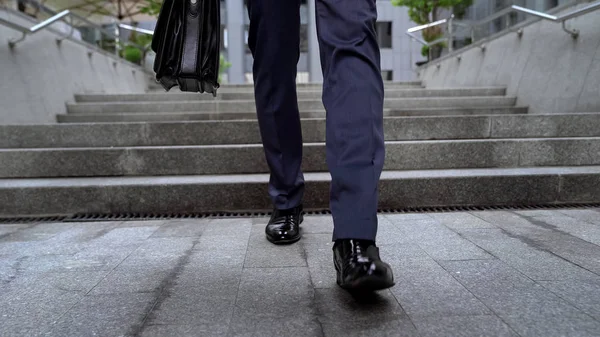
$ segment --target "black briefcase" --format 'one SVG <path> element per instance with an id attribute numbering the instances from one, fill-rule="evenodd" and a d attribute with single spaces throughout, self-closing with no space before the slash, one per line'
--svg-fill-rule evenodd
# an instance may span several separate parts
<path id="1" fill-rule="evenodd" d="M 160 11 L 152 42 L 152 49 L 156 54 L 154 69 L 157 79 L 167 91 L 177 85 L 181 91 L 191 92 L 212 93 L 215 97 L 219 85 L 218 81 L 220 57 L 220 0 L 165 0 Z"/>

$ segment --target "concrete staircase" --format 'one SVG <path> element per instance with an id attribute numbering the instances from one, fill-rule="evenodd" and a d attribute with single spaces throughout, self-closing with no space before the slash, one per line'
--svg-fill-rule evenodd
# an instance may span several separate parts
<path id="1" fill-rule="evenodd" d="M 196 212 L 270 210 L 270 203 L 266 191 L 268 172 L 260 142 L 251 86 L 224 86 L 216 100 L 207 95 L 152 90 L 145 94 L 109 95 L 88 94 L 75 96 L 75 103 L 67 104 L 67 114 L 57 116 L 59 125 L 0 125 L 0 216 L 45 215 L 67 215 L 81 213 L 187 213 Z M 516 97 L 506 97 L 504 88 L 477 88 L 435 89 L 421 88 L 419 83 L 386 83 L 385 122 L 387 157 L 381 184 L 380 207 L 388 208 L 431 206 L 501 205 L 600 202 L 600 114 L 584 113 L 529 115 L 526 107 L 515 106 Z M 304 168 L 307 182 L 306 207 L 310 209 L 326 209 L 328 205 L 329 178 L 325 161 L 325 124 L 320 88 L 316 85 L 302 85 L 298 88 L 305 144 Z"/>

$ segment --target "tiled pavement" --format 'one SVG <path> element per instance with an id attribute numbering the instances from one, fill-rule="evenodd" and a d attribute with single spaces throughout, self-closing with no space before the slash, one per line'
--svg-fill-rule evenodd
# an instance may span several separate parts
<path id="1" fill-rule="evenodd" d="M 394 267 L 396 286 L 373 297 L 355 298 L 336 287 L 331 258 L 331 220 L 329 216 L 310 216 L 305 219 L 303 241 L 290 246 L 274 246 L 266 241 L 263 234 L 265 218 L 124 222 L 70 223 L 12 225 L 0 225 L 0 336 L 291 336 L 544 336 L 600 336 L 600 209 L 543 211 L 496 211 L 488 212 L 380 215 L 378 242 L 383 258 Z"/>

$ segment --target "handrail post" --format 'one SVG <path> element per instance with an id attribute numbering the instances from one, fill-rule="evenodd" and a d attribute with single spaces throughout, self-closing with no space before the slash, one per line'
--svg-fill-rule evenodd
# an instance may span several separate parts
<path id="1" fill-rule="evenodd" d="M 571 35 L 573 39 L 577 39 L 579 35 L 579 31 L 576 29 L 568 29 L 566 26 L 566 21 L 562 21 L 562 28 L 563 30 Z"/>
<path id="2" fill-rule="evenodd" d="M 115 23 L 115 32 L 114 30 L 115 38 L 115 53 L 119 58 L 120 56 L 120 30 L 119 23 Z"/>
<path id="3" fill-rule="evenodd" d="M 453 28 L 454 14 L 452 14 L 449 19 L 448 22 L 448 35 L 449 33 L 448 42 L 449 53 L 453 52 L 453 40 L 454 42 L 453 33 Z"/>

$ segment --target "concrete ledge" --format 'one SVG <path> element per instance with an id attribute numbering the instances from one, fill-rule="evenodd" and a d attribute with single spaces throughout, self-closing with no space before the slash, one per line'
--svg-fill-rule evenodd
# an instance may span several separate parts
<path id="1" fill-rule="evenodd" d="M 579 37 L 575 39 L 563 30 L 560 23 L 537 19 L 532 19 L 485 40 L 479 41 L 468 47 L 454 52 L 419 69 L 419 77 L 427 87 L 446 88 L 472 86 L 507 86 L 507 95 L 514 95 L 519 98 L 517 104 L 530 106 L 532 113 L 596 112 L 600 111 L 600 42 L 600 31 L 597 26 L 600 19 L 600 11 L 594 11 L 566 21 L 568 28 L 579 30 Z M 588 5 L 590 1 L 578 1 L 578 3 L 561 9 L 560 14 Z M 521 29 L 522 34 L 516 34 L 517 29 Z M 460 55 L 460 61 L 455 57 Z"/>
<path id="2" fill-rule="evenodd" d="M 142 147 L 129 148 L 47 149 L 32 149 L 0 150 L 0 178 L 57 177 L 130 176 L 248 174 L 269 172 L 261 145 L 217 145 L 212 146 Z M 562 138 L 554 139 L 474 140 L 415 141 L 387 142 L 384 170 L 415 170 L 473 168 L 496 168 L 554 166 L 577 166 L 600 165 L 600 138 Z M 327 171 L 324 142 L 304 145 L 303 171 L 308 172 Z"/>
<path id="3" fill-rule="evenodd" d="M 0 83 L 0 119 L 3 123 L 22 124 L 45 123 L 54 122 L 56 113 L 66 113 L 65 102 L 73 99 L 74 92 L 100 92 L 113 93 L 144 92 L 147 86 L 149 75 L 142 68 L 101 50 L 93 45 L 72 39 L 66 39 L 60 44 L 56 44 L 56 39 L 64 35 L 48 29 L 43 30 L 31 35 L 12 49 L 7 45 L 7 40 L 20 36 L 20 33 L 0 24 L 0 72 L 2 79 Z M 0 16 L 23 26 L 32 27 L 36 22 L 20 13 L 0 8 Z"/>
<path id="4" fill-rule="evenodd" d="M 240 176 L 127 177 L 111 178 L 20 179 L 0 179 L 0 216 L 35 215 L 65 215 L 79 213 L 114 213 L 129 212 L 152 213 L 185 213 L 219 211 L 269 210 L 271 206 L 267 193 L 268 175 Z M 600 202 L 599 195 L 573 190 L 573 184 L 594 178 L 597 184 L 600 180 L 600 166 L 574 168 L 563 167 L 549 168 L 456 170 L 384 172 L 380 186 L 380 208 L 391 208 L 429 206 L 449 206 L 531 204 L 557 204 L 581 201 L 585 196 L 586 202 Z M 307 208 L 329 208 L 329 175 L 325 173 L 306 174 L 307 188 L 304 202 Z"/>

